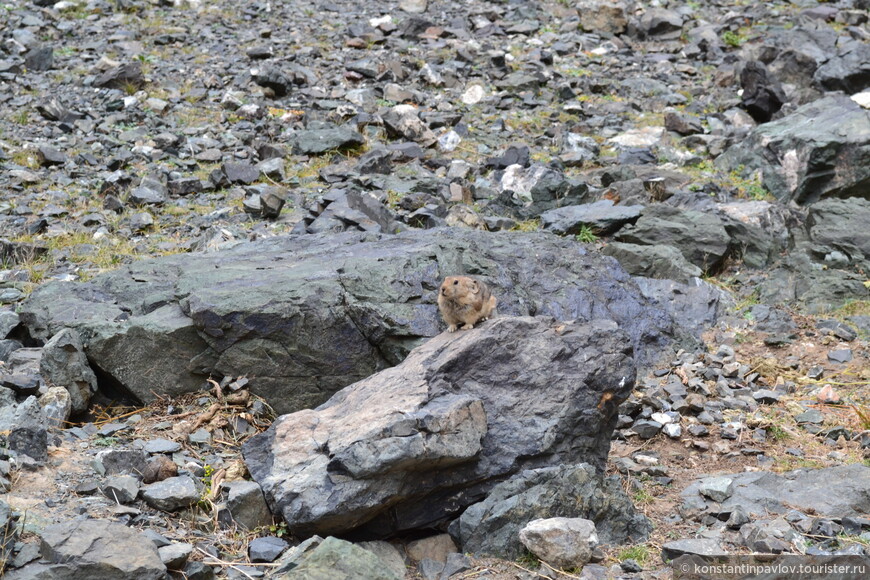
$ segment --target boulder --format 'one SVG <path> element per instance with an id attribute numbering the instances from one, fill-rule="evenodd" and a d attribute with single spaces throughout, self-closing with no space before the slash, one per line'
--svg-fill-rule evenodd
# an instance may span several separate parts
<path id="1" fill-rule="evenodd" d="M 800 226 L 797 212 L 789 209 L 784 204 L 759 201 L 738 201 L 716 204 L 716 211 L 730 237 L 734 255 L 742 260 L 745 265 L 754 268 L 762 268 L 774 262 L 789 245 L 789 231 Z"/>
<path id="2" fill-rule="evenodd" d="M 104 520 L 73 520 L 47 526 L 41 536 L 41 561 L 23 567 L 8 574 L 10 580 L 38 579 L 45 580 L 60 578 L 68 580 L 158 580 L 165 577 L 166 567 L 161 560 L 156 546 L 139 532 L 122 524 Z"/>
<path id="3" fill-rule="evenodd" d="M 449 531 L 459 542 L 464 552 L 510 558 L 520 557 L 523 547 L 517 534 L 531 520 L 556 517 L 583 518 L 594 522 L 601 542 L 612 544 L 644 541 L 653 528 L 643 515 L 637 513 L 630 499 L 623 490 L 618 477 L 603 478 L 590 464 L 572 464 L 523 471 L 493 488 L 485 500 L 469 507 L 450 527 Z"/>
<path id="4" fill-rule="evenodd" d="M 718 166 L 729 171 L 738 171 L 749 174 L 760 168 L 764 187 L 778 199 L 786 202 L 792 200 L 805 206 L 823 198 L 856 196 L 867 198 L 870 190 L 870 110 L 864 109 L 849 97 L 832 95 L 802 106 L 790 114 L 754 129 L 747 138 L 731 147 L 715 161 Z"/>
<path id="5" fill-rule="evenodd" d="M 493 319 L 474 330 L 438 336 L 413 351 L 400 365 L 387 369 L 340 391 L 322 406 L 279 417 L 267 431 L 249 439 L 243 447 L 245 461 L 253 478 L 260 484 L 274 514 L 281 514 L 295 535 L 355 533 L 360 537 L 378 538 L 406 530 L 432 528 L 483 497 L 494 485 L 522 469 L 583 460 L 602 470 L 617 416 L 616 407 L 631 391 L 635 375 L 629 338 L 611 320 L 588 323 L 558 322 L 545 316 Z"/>
<path id="6" fill-rule="evenodd" d="M 602 253 L 614 257 L 630 273 L 634 275 L 660 279 L 670 279 L 685 283 L 696 277 L 700 277 L 703 273 L 700 268 L 688 262 L 681 252 L 675 247 L 667 245 L 645 245 L 611 242 L 602 249 Z"/>
<path id="7" fill-rule="evenodd" d="M 346 541 L 332 537 L 328 537 L 315 548 L 301 557 L 297 565 L 285 574 L 276 576 L 280 580 L 320 580 L 324 579 L 337 580 L 402 580 L 400 576 L 373 553 Z"/>
<path id="8" fill-rule="evenodd" d="M 653 364 L 677 334 L 668 313 L 643 296 L 629 276 L 611 259 L 588 252 L 582 244 L 543 233 L 489 232 L 453 229 L 406 231 L 393 236 L 358 232 L 280 237 L 238 244 L 215 252 L 168 256 L 134 263 L 82 283 L 50 283 L 39 286 L 21 306 L 19 315 L 31 338 L 46 340 L 67 326 L 80 332 L 90 364 L 108 384 L 123 388 L 140 401 L 200 390 L 209 376 L 248 376 L 253 393 L 263 396 L 279 413 L 317 406 L 345 386 L 401 361 L 411 349 L 444 329 L 435 303 L 436 291 L 445 275 L 476 274 L 491 287 L 499 302 L 500 315 L 548 315 L 563 319 L 613 318 L 628 335 L 641 364 Z"/>
<path id="9" fill-rule="evenodd" d="M 850 198 L 848 199 L 828 199 L 820 201 L 810 206 L 807 219 L 810 240 L 813 244 L 813 254 L 830 265 L 835 251 L 843 256 L 842 265 L 862 271 L 870 271 L 870 230 L 867 226 L 870 222 L 870 199 Z"/>
<path id="10" fill-rule="evenodd" d="M 689 262 L 707 272 L 716 272 L 728 254 L 730 239 L 722 222 L 716 215 L 692 210 L 686 210 L 664 205 L 654 205 L 645 208 L 636 223 L 624 227 L 616 234 L 617 241 L 635 244 L 658 246 L 666 245 L 676 247 Z"/>
<path id="11" fill-rule="evenodd" d="M 594 522 L 581 518 L 558 518 L 537 519 L 528 523 L 519 533 L 519 539 L 528 550 L 542 560 L 558 568 L 580 568 L 591 560 L 593 551 L 599 542 Z"/>

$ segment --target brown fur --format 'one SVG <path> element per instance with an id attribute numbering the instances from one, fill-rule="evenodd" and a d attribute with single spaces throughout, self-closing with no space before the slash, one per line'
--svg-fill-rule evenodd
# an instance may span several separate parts
<path id="1" fill-rule="evenodd" d="M 477 323 L 488 319 L 493 313 L 497 305 L 497 300 L 491 293 L 487 285 L 473 278 L 465 276 L 447 276 L 441 286 L 438 296 L 437 301 L 442 317 L 448 325 L 448 332 L 455 332 L 461 323 L 462 330 L 470 330 Z"/>

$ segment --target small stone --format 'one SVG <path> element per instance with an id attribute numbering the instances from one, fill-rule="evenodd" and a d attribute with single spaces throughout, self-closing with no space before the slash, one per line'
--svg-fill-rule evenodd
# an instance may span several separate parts
<path id="1" fill-rule="evenodd" d="M 160 453 L 165 454 L 178 452 L 182 449 L 181 444 L 165 439 L 160 438 L 148 441 L 147 441 L 143 447 L 146 452 L 150 454 L 155 454 Z"/>
<path id="2" fill-rule="evenodd" d="M 187 476 L 178 476 L 144 486 L 141 492 L 143 498 L 150 507 L 164 511 L 173 511 L 194 505 L 199 500 L 200 495 L 193 479 Z"/>
<path id="3" fill-rule="evenodd" d="M 662 424 L 655 421 L 647 420 L 640 420 L 635 422 L 631 429 L 635 433 L 642 439 L 650 439 L 660 432 L 662 428 Z"/>
<path id="4" fill-rule="evenodd" d="M 662 429 L 665 435 L 673 439 L 679 439 L 682 433 L 682 429 L 680 425 L 675 423 L 666 424 Z"/>
<path id="5" fill-rule="evenodd" d="M 137 478 L 131 475 L 117 475 L 107 478 L 101 488 L 102 493 L 110 499 L 118 503 L 123 504 L 129 503 L 137 498 L 139 490 L 139 484 Z"/>
<path id="6" fill-rule="evenodd" d="M 193 551 L 194 546 L 187 543 L 174 543 L 169 545 L 158 547 L 158 553 L 162 562 L 170 570 L 180 570 L 184 568 L 188 561 L 189 557 Z"/>
<path id="7" fill-rule="evenodd" d="M 275 561 L 287 548 L 289 544 L 284 540 L 278 537 L 272 536 L 258 537 L 249 543 L 248 551 L 251 562 L 271 563 Z"/>
<path id="8" fill-rule="evenodd" d="M 824 421 L 824 416 L 821 411 L 815 409 L 811 409 L 806 411 L 795 416 L 795 421 L 799 424 L 820 424 Z"/>
<path id="9" fill-rule="evenodd" d="M 699 493 L 704 496 L 714 501 L 721 503 L 730 497 L 733 493 L 733 479 L 725 477 L 712 477 L 703 479 L 700 483 L 699 488 Z"/>
<path id="10" fill-rule="evenodd" d="M 754 392 L 752 396 L 757 401 L 762 404 L 773 404 L 779 401 L 780 395 L 774 391 L 767 389 L 761 389 Z"/>
<path id="11" fill-rule="evenodd" d="M 827 359 L 833 362 L 840 363 L 846 363 L 851 361 L 853 357 L 852 350 L 847 348 L 837 349 L 828 352 Z"/>

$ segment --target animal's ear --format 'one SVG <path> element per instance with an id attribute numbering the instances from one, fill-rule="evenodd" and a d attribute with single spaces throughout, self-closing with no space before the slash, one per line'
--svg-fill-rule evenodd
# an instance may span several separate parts
<path id="1" fill-rule="evenodd" d="M 479 293 L 480 289 L 480 287 L 478 281 L 472 279 L 471 284 L 471 291 L 475 294 Z"/>

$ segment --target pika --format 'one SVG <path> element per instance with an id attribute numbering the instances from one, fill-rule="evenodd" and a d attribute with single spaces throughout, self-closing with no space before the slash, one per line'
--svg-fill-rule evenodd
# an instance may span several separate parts
<path id="1" fill-rule="evenodd" d="M 496 308 L 497 301 L 486 284 L 473 278 L 465 276 L 447 276 L 441 286 L 437 300 L 438 307 L 444 320 L 448 325 L 448 332 L 455 332 L 461 323 L 463 331 L 472 329 L 475 324 L 481 321 L 487 320 Z"/>

